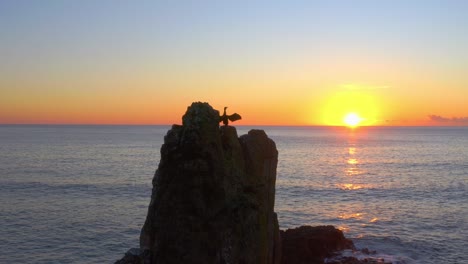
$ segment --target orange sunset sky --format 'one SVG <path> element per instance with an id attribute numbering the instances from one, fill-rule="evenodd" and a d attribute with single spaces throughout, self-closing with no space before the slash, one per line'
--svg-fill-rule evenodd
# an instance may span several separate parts
<path id="1" fill-rule="evenodd" d="M 0 1 L 0 124 L 178 124 L 188 105 L 195 101 L 209 102 L 217 110 L 229 105 L 228 113 L 237 112 L 244 117 L 237 125 L 343 125 L 343 118 L 350 113 L 357 113 L 361 125 L 468 125 L 468 1 L 331 1 Z"/>

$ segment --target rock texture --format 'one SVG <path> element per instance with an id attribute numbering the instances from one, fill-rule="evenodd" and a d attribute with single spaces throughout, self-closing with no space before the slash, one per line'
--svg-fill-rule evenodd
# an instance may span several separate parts
<path id="1" fill-rule="evenodd" d="M 331 226 L 319 226 L 315 227 L 307 226 L 302 226 L 294 229 L 289 229 L 285 231 L 281 231 L 282 247 L 282 264 L 307 264 L 324 263 L 324 259 L 327 257 L 331 257 L 336 251 L 347 249 L 355 249 L 352 241 L 344 237 L 343 232 Z"/>
<path id="2" fill-rule="evenodd" d="M 262 130 L 253 130 L 239 138 L 235 128 L 230 126 L 219 126 L 219 112 L 206 103 L 193 103 L 182 118 L 182 125 L 174 125 L 165 137 L 161 152 L 161 159 L 153 180 L 153 189 L 146 220 L 141 232 L 140 243 L 141 254 L 146 259 L 134 260 L 139 262 L 164 264 L 169 263 L 257 263 L 280 263 L 279 232 L 277 217 L 274 211 L 275 185 L 278 154 L 275 144 Z"/>

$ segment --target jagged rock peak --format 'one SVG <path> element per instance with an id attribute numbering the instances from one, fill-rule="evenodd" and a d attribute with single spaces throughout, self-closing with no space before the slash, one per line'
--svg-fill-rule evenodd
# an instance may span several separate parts
<path id="1" fill-rule="evenodd" d="M 219 122 L 219 111 L 212 108 L 208 103 L 204 102 L 194 102 L 188 107 L 186 112 L 182 118 L 182 125 L 185 127 L 194 129 L 203 127 L 205 125 L 214 126 L 218 126 Z"/>

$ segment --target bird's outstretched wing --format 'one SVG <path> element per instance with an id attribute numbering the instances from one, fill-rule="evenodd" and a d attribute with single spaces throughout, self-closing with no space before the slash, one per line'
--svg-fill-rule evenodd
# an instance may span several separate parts
<path id="1" fill-rule="evenodd" d="M 228 119 L 233 122 L 237 120 L 240 120 L 241 118 L 241 116 L 239 114 L 235 113 L 233 114 L 228 116 Z"/>

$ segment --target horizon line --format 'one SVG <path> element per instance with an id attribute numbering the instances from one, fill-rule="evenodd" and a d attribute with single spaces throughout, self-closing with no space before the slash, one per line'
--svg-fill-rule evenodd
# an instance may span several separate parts
<path id="1" fill-rule="evenodd" d="M 271 124 L 244 124 L 240 125 L 230 125 L 236 127 L 249 127 L 253 126 L 268 127 L 319 127 L 342 128 L 347 128 L 355 130 L 355 129 L 364 128 L 393 127 L 468 127 L 468 125 L 411 125 L 365 125 L 359 126 L 352 128 L 348 126 L 344 125 L 297 125 L 277 124 L 279 125 Z M 171 124 L 138 124 L 114 123 L 110 124 L 102 123 L 0 123 L 0 126 L 165 126 L 182 125 L 173 123 Z"/>

